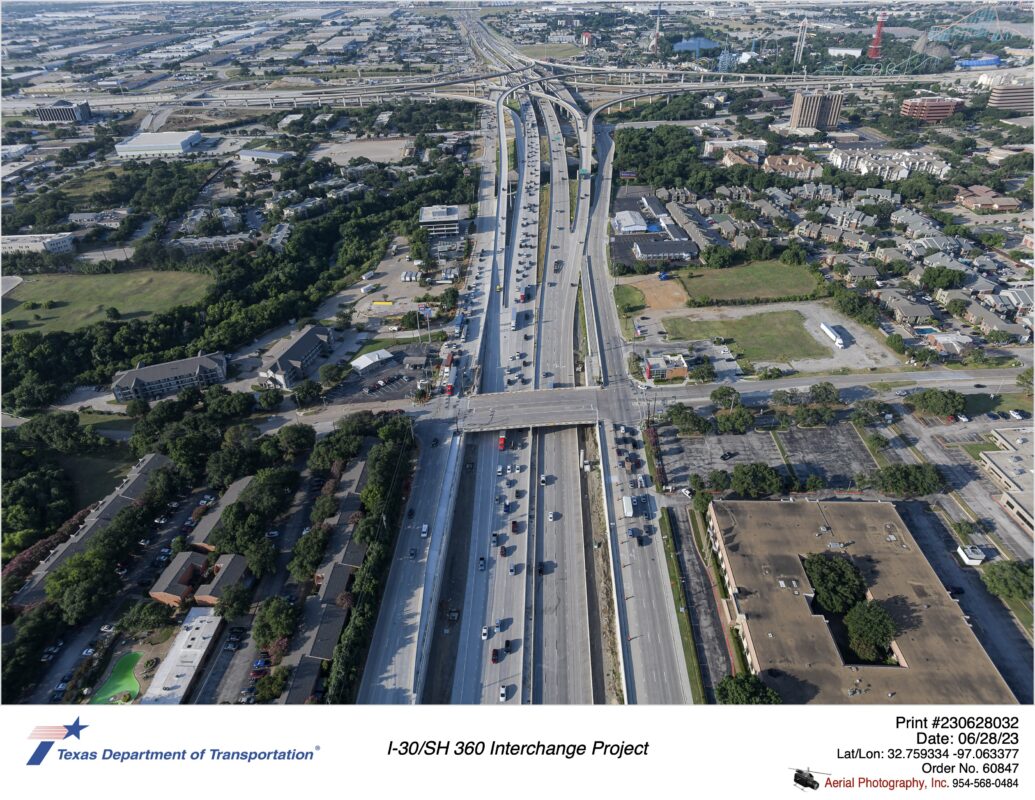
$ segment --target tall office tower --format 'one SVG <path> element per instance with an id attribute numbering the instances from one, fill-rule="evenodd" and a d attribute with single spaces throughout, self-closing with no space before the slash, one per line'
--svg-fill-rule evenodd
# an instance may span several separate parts
<path id="1" fill-rule="evenodd" d="M 827 93 L 821 91 L 815 92 L 803 92 L 799 91 L 795 93 L 792 105 L 790 123 L 790 128 L 816 128 L 822 130 L 834 129 L 838 125 L 840 113 L 843 102 L 843 94 L 839 92 Z"/>

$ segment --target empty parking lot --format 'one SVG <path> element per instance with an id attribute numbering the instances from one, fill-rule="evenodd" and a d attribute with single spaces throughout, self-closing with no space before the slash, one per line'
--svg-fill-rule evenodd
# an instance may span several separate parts
<path id="1" fill-rule="evenodd" d="M 776 433 L 784 447 L 795 475 L 803 482 L 812 474 L 822 477 L 829 488 L 847 488 L 857 474 L 873 470 L 876 466 L 862 442 L 850 424 L 842 423 L 824 428 L 801 429 L 796 426 Z"/>

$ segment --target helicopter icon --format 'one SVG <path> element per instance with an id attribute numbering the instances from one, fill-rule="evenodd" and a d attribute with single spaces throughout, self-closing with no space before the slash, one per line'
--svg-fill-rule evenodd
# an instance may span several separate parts
<path id="1" fill-rule="evenodd" d="M 802 790 L 806 788 L 816 790 L 819 788 L 819 783 L 814 776 L 815 774 L 824 775 L 828 775 L 831 773 L 819 772 L 814 773 L 808 768 L 803 769 L 797 768 L 792 768 L 794 772 L 793 780 L 795 785 Z"/>

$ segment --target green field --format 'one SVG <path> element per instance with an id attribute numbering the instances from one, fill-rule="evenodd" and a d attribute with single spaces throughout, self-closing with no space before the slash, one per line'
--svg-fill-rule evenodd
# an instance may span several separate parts
<path id="1" fill-rule="evenodd" d="M 93 455 L 59 456 L 59 463 L 69 474 L 75 488 L 75 508 L 82 508 L 108 495 L 122 480 L 136 460 L 126 443 L 117 443 L 105 449 L 101 455 Z"/>
<path id="2" fill-rule="evenodd" d="M 786 265 L 774 260 L 753 262 L 743 266 L 724 269 L 691 270 L 688 274 L 680 274 L 679 279 L 690 297 L 699 299 L 704 298 L 715 300 L 770 299 L 810 294 L 816 286 L 817 278 L 804 267 Z"/>
<path id="3" fill-rule="evenodd" d="M 88 171 L 70 180 L 61 186 L 60 190 L 70 197 L 75 198 L 87 197 L 99 191 L 110 189 L 113 182 L 112 178 L 117 179 L 125 170 L 119 166 L 103 166 Z"/>
<path id="4" fill-rule="evenodd" d="M 128 693 L 130 701 L 134 699 L 139 695 L 140 687 L 134 675 L 134 668 L 141 657 L 141 653 L 131 652 L 122 656 L 113 667 L 111 674 L 105 682 L 97 691 L 91 700 L 91 704 L 107 704 L 120 702 L 117 698 Z"/>
<path id="5" fill-rule="evenodd" d="M 630 314 L 645 308 L 646 304 L 645 297 L 642 291 L 636 287 L 631 285 L 616 285 L 614 288 L 614 294 L 617 308 L 621 314 L 626 315 Z"/>
<path id="6" fill-rule="evenodd" d="M 546 43 L 518 48 L 521 53 L 531 58 L 542 59 L 554 58 L 558 59 L 569 58 L 580 54 L 584 51 L 577 46 L 572 44 L 561 44 Z"/>
<path id="7" fill-rule="evenodd" d="M 115 307 L 121 314 L 121 319 L 144 318 L 154 313 L 201 300 L 212 280 L 209 276 L 195 273 L 168 271 L 137 270 L 123 273 L 96 275 L 43 275 L 29 276 L 3 299 L 2 307 L 4 328 L 8 330 L 33 330 L 41 332 L 72 330 L 104 319 L 107 307 Z M 41 303 L 52 300 L 54 308 L 26 309 L 25 302 Z"/>
<path id="8" fill-rule="evenodd" d="M 990 411 L 1007 412 L 1013 409 L 1025 410 L 1030 414 L 1033 408 L 1032 399 L 1020 392 L 998 394 L 994 400 L 987 394 L 965 394 L 966 400 L 965 413 L 972 416 L 986 413 Z"/>
<path id="9" fill-rule="evenodd" d="M 761 313 L 737 319 L 725 320 L 693 320 L 683 317 L 666 318 L 662 321 L 670 338 L 685 340 L 699 340 L 723 337 L 729 342 L 731 351 L 740 353 L 750 361 L 783 362 L 829 356 L 830 350 L 811 336 L 803 326 L 803 317 L 797 310 Z"/>

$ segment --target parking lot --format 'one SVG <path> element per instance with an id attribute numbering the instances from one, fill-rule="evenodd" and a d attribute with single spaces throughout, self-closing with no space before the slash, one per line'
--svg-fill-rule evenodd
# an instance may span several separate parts
<path id="1" fill-rule="evenodd" d="M 822 477 L 829 488 L 846 488 L 851 485 L 855 475 L 875 469 L 876 465 L 851 425 L 846 422 L 824 428 L 804 429 L 795 427 L 776 433 L 787 452 L 794 474 L 803 482 L 812 474 Z"/>
<path id="2" fill-rule="evenodd" d="M 732 471 L 737 464 L 761 462 L 777 469 L 782 474 L 787 475 L 787 468 L 771 435 L 767 432 L 753 432 L 743 435 L 722 434 L 699 437 L 679 437 L 673 425 L 663 425 L 658 427 L 659 445 L 667 476 L 670 485 L 682 487 L 687 485 L 690 475 L 695 473 L 705 478 L 713 470 Z M 733 453 L 726 461 L 722 459 L 723 453 Z"/>
<path id="3" fill-rule="evenodd" d="M 416 344 L 394 347 L 390 350 L 394 357 L 391 361 L 385 361 L 370 367 L 361 373 L 353 372 L 338 384 L 325 392 L 325 399 L 329 402 L 339 401 L 347 397 L 363 399 L 396 400 L 412 395 L 416 388 L 417 381 L 424 376 L 421 370 L 405 369 L 401 361 L 407 356 L 416 356 L 428 352 L 429 345 Z"/>

